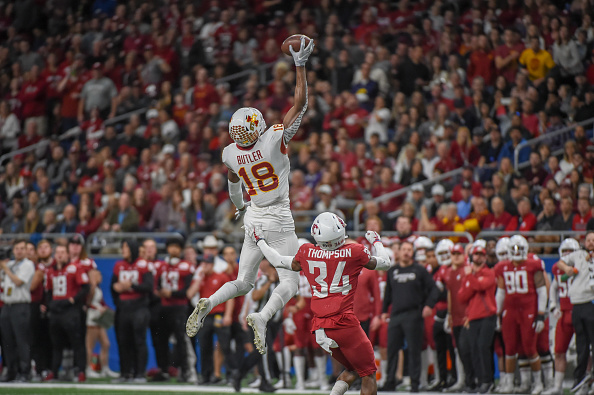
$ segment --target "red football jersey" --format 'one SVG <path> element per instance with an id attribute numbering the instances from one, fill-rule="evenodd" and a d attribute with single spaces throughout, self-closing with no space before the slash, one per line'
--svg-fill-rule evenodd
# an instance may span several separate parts
<path id="1" fill-rule="evenodd" d="M 217 290 L 221 288 L 223 284 L 227 282 L 232 281 L 231 277 L 225 273 L 218 273 L 214 272 L 209 275 L 204 276 L 202 283 L 199 290 L 201 298 L 207 298 L 213 295 Z M 221 303 L 213 308 L 209 314 L 221 314 L 225 312 L 226 307 L 226 303 Z M 238 305 L 238 299 L 234 302 Z"/>
<path id="2" fill-rule="evenodd" d="M 175 292 L 184 289 L 185 285 L 190 283 L 192 277 L 194 272 L 194 267 L 188 262 L 181 260 L 178 264 L 174 265 L 166 263 L 161 264 L 157 272 L 157 276 L 159 280 L 160 289 L 167 289 Z M 163 306 L 173 306 L 186 305 L 188 302 L 187 298 L 184 293 L 183 297 L 179 297 L 161 298 L 161 302 Z"/>
<path id="3" fill-rule="evenodd" d="M 97 268 L 96 262 L 93 259 L 87 258 L 83 259 L 80 259 L 74 260 L 70 263 L 78 266 L 82 268 L 83 271 L 88 274 L 88 272 L 94 269 L 96 270 Z"/>
<path id="4" fill-rule="evenodd" d="M 294 259 L 299 262 L 312 290 L 312 310 L 316 318 L 324 318 L 351 313 L 358 325 L 358 320 L 354 317 L 353 304 L 359 276 L 362 269 L 370 260 L 369 250 L 365 246 L 355 243 L 347 244 L 338 249 L 331 251 L 324 250 L 309 243 L 301 246 Z M 315 330 L 321 326 L 311 328 Z"/>
<path id="5" fill-rule="evenodd" d="M 505 260 L 498 263 L 494 268 L 495 273 L 497 278 L 503 278 L 505 285 L 505 289 L 506 295 L 504 304 L 504 308 L 526 307 L 531 308 L 536 308 L 537 302 L 537 295 L 534 280 L 535 273 L 543 271 L 542 261 L 533 257 L 529 257 L 526 261 L 516 264 L 509 260 Z"/>
<path id="6" fill-rule="evenodd" d="M 456 269 L 450 266 L 450 270 L 446 273 L 444 284 L 450 293 L 451 305 L 451 309 L 450 313 L 452 318 L 452 324 L 454 327 L 463 326 L 466 313 L 467 303 L 462 302 L 459 297 L 459 291 L 463 284 L 463 281 L 465 277 L 464 270 L 466 264 L 462 264 Z"/>
<path id="7" fill-rule="evenodd" d="M 44 296 L 44 284 L 47 280 L 47 274 L 50 268 L 53 265 L 53 261 L 51 266 L 47 266 L 41 262 L 36 265 L 36 271 L 41 271 L 43 274 L 43 281 L 39 284 L 35 290 L 31 292 L 31 301 L 35 303 L 39 303 L 43 302 Z"/>
<path id="8" fill-rule="evenodd" d="M 562 277 L 565 273 L 557 267 L 557 263 L 555 263 L 552 268 L 552 274 L 554 278 L 557 283 L 557 292 L 559 299 L 559 308 L 563 311 L 572 311 L 572 305 L 568 294 L 568 290 L 573 280 L 573 277 L 569 277 L 567 281 L 562 281 Z"/>
<path id="9" fill-rule="evenodd" d="M 147 273 L 152 272 L 152 265 L 143 259 L 139 258 L 133 263 L 123 260 L 116 262 L 113 271 L 114 275 L 116 275 L 119 282 L 128 281 L 136 285 L 142 283 L 143 276 Z M 132 300 L 145 297 L 145 294 L 130 289 L 128 291 L 120 293 L 119 296 L 120 300 Z"/>
<path id="10" fill-rule="evenodd" d="M 64 266 L 60 269 L 53 265 L 47 272 L 47 278 L 46 289 L 52 292 L 53 300 L 65 300 L 70 298 L 74 298 L 82 286 L 89 283 L 89 279 L 86 271 L 85 271 L 79 266 L 71 263 Z"/>
<path id="11" fill-rule="evenodd" d="M 437 285 L 438 281 L 445 286 L 446 279 L 450 270 L 451 269 L 449 265 L 441 265 L 433 274 L 433 278 Z M 447 300 L 440 300 L 436 303 L 435 308 L 437 310 L 447 310 L 448 307 Z"/>

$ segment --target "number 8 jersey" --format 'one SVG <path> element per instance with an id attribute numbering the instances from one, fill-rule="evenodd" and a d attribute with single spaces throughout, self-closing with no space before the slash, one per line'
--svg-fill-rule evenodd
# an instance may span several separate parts
<path id="1" fill-rule="evenodd" d="M 302 270 L 312 289 L 312 295 L 311 308 L 314 314 L 312 330 L 341 326 L 360 325 L 353 311 L 354 300 L 360 272 L 370 259 L 370 252 L 365 246 L 355 243 L 347 244 L 335 250 L 327 251 L 309 243 L 301 246 L 294 259 L 300 263 Z M 338 318 L 334 321 L 331 317 Z"/>
<path id="2" fill-rule="evenodd" d="M 222 161 L 229 169 L 239 176 L 251 199 L 252 205 L 259 207 L 266 207 L 279 204 L 289 203 L 289 182 L 290 164 L 284 139 L 284 126 L 276 123 L 263 133 L 255 144 L 249 148 L 243 148 L 234 143 L 227 146 L 222 152 Z"/>

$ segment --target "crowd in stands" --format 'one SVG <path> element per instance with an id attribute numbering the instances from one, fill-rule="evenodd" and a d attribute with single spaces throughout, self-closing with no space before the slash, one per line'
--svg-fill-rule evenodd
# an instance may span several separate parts
<path id="1" fill-rule="evenodd" d="M 175 231 L 186 235 L 196 231 L 219 231 L 222 236 L 237 228 L 226 188 L 226 170 L 220 161 L 220 151 L 229 143 L 228 122 L 235 109 L 249 105 L 261 110 L 269 126 L 279 122 L 293 100 L 294 72 L 290 60 L 278 49 L 288 35 L 301 32 L 317 40 L 308 68 L 309 107 L 299 132 L 289 147 L 292 167 L 290 195 L 293 211 L 333 211 L 345 214 L 352 227 L 354 206 L 366 202 L 361 220 L 376 214 L 382 218 L 385 230 L 395 230 L 394 220 L 385 214 L 401 209 L 412 221 L 413 230 L 585 230 L 590 216 L 591 185 L 594 174 L 594 153 L 589 126 L 576 128 L 569 134 L 520 149 L 518 160 L 530 166 L 518 171 L 514 165 L 514 150 L 521 143 L 594 117 L 594 34 L 592 5 L 589 1 L 553 2 L 544 0 L 447 2 L 411 1 L 277 1 L 139 2 L 119 4 L 112 0 L 61 4 L 28 0 L 4 3 L 0 9 L 0 134 L 2 154 L 26 148 L 46 139 L 49 143 L 4 159 L 0 180 L 0 226 L 2 233 L 82 233 L 85 237 L 97 231 Z M 461 175 L 431 188 L 417 183 L 462 167 Z M 375 203 L 372 199 L 410 185 L 410 193 Z M 76 125 L 82 130 L 76 138 L 58 138 Z M 124 119 L 114 117 L 147 108 Z M 225 78 L 246 70 L 242 78 Z M 563 147 L 561 158 L 551 153 Z"/>

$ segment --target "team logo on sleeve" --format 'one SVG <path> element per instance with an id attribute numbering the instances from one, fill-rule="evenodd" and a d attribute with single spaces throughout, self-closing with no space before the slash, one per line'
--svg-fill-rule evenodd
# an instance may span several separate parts
<path id="1" fill-rule="evenodd" d="M 369 257 L 371 256 L 369 249 L 365 246 L 363 246 L 364 253 Z"/>

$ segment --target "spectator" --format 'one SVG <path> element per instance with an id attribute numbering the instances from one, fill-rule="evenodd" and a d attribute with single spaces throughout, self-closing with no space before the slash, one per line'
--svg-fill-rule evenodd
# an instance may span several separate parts
<path id="1" fill-rule="evenodd" d="M 495 66 L 497 75 L 502 75 L 508 83 L 512 84 L 518 71 L 518 60 L 524 49 L 524 45 L 518 40 L 519 35 L 513 28 L 509 27 L 505 29 L 503 37 L 505 42 L 495 49 Z"/>
<path id="2" fill-rule="evenodd" d="M 375 107 L 374 103 L 378 93 L 378 83 L 370 78 L 371 65 L 367 63 L 362 63 L 360 70 L 361 76 L 356 83 L 354 82 L 351 90 L 359 102 L 360 107 L 364 108 L 366 111 L 371 112 Z"/>
<path id="3" fill-rule="evenodd" d="M 23 71 L 26 72 L 30 71 L 34 65 L 41 69 L 44 65 L 43 60 L 39 53 L 30 51 L 30 43 L 24 39 L 20 41 L 19 47 L 20 53 L 18 60 Z"/>
<path id="4" fill-rule="evenodd" d="M 476 47 L 471 53 L 469 59 L 469 63 L 467 71 L 467 76 L 469 83 L 476 77 L 481 77 L 487 86 L 493 85 L 494 81 L 494 66 L 493 62 L 494 56 L 487 37 L 484 33 L 478 36 Z"/>
<path id="5" fill-rule="evenodd" d="M 470 214 L 472 207 L 471 201 L 472 195 L 472 185 L 469 181 L 465 181 L 462 183 L 461 194 L 461 199 L 457 203 L 457 215 L 462 219 L 467 218 Z"/>
<path id="6" fill-rule="evenodd" d="M 548 73 L 555 65 L 554 61 L 550 53 L 544 49 L 540 48 L 539 36 L 529 36 L 529 46 L 522 53 L 519 60 L 520 65 L 524 68 L 521 70 L 527 75 L 534 85 L 538 87 L 542 82 Z"/>
<path id="7" fill-rule="evenodd" d="M 400 89 L 406 96 L 410 96 L 416 88 L 423 87 L 430 79 L 430 75 L 429 70 L 426 65 L 422 63 L 423 49 L 419 44 L 418 46 L 409 47 L 407 55 L 398 68 L 397 77 L 400 85 Z"/>
<path id="8" fill-rule="evenodd" d="M 575 41 L 571 39 L 569 31 L 567 26 L 561 26 L 558 33 L 558 37 L 552 47 L 553 55 L 553 59 L 557 67 L 562 78 L 572 77 L 583 72 L 583 65 Z"/>
<path id="9" fill-rule="evenodd" d="M 548 175 L 548 174 L 542 165 L 541 157 L 539 152 L 535 151 L 530 153 L 530 160 L 529 158 L 530 167 L 524 171 L 524 177 L 529 183 L 533 187 L 538 189 L 544 185 L 544 182 Z"/>
<path id="10" fill-rule="evenodd" d="M 119 197 L 118 201 L 117 210 L 110 210 L 103 225 L 103 231 L 126 232 L 137 232 L 139 228 L 139 220 L 140 222 L 139 214 L 135 207 L 132 204 L 130 196 L 126 193 L 122 193 Z"/>
<path id="11" fill-rule="evenodd" d="M 0 224 L 1 233 L 5 234 L 18 233 L 22 233 L 24 230 L 24 214 L 21 201 L 20 200 L 14 199 L 12 202 L 11 209 L 12 209 L 10 214 L 4 218 Z"/>
<path id="12" fill-rule="evenodd" d="M 21 117 L 25 122 L 25 128 L 27 129 L 29 123 L 34 122 L 37 126 L 38 133 L 42 136 L 46 134 L 47 126 L 45 93 L 46 95 L 45 83 L 40 75 L 40 67 L 35 65 L 30 71 L 24 74 L 24 81 L 19 94 L 19 99 L 22 104 L 22 110 Z"/>
<path id="13" fill-rule="evenodd" d="M 509 232 L 514 232 L 531 231 L 535 228 L 537 221 L 536 217 L 531 211 L 531 204 L 529 199 L 525 197 L 522 197 L 517 204 L 518 216 L 513 217 L 506 227 L 505 230 Z"/>
<path id="14" fill-rule="evenodd" d="M 573 222 L 571 230 L 576 231 L 585 231 L 587 224 L 592 217 L 591 214 L 591 208 L 589 196 L 587 197 L 582 197 L 578 198 L 577 207 L 577 213 L 573 217 Z"/>
<path id="15" fill-rule="evenodd" d="M 140 78 L 145 86 L 154 85 L 158 86 L 163 81 L 163 76 L 171 72 L 171 67 L 164 59 L 154 54 L 154 48 L 152 44 L 146 44 L 144 47 L 144 58 L 145 62 L 140 72 Z"/>
<path id="16" fill-rule="evenodd" d="M 52 187 L 57 187 L 61 186 L 66 176 L 67 170 L 69 166 L 68 162 L 64 156 L 64 151 L 61 146 L 57 146 L 52 149 L 51 158 L 52 159 L 47 168 L 47 176 L 49 177 Z"/>
<path id="17" fill-rule="evenodd" d="M 475 166 L 478 164 L 480 157 L 480 153 L 477 147 L 472 143 L 469 127 L 460 127 L 457 132 L 456 140 L 452 142 L 451 151 L 451 155 L 454 160 L 455 167 L 461 167 L 465 165 L 470 165 Z"/>
<path id="18" fill-rule="evenodd" d="M 370 192 L 374 198 L 385 195 L 385 194 L 396 191 L 402 188 L 403 186 L 393 181 L 394 177 L 393 172 L 389 167 L 383 167 L 380 173 L 380 181 L 378 185 Z M 383 201 L 379 204 L 383 212 L 391 212 L 397 210 L 399 206 L 404 199 L 400 197 L 395 197 Z"/>
<path id="19" fill-rule="evenodd" d="M 9 105 L 6 101 L 0 101 L 0 137 L 2 141 L 1 147 L 3 152 L 15 150 L 17 149 L 18 137 L 21 131 L 21 126 L 17 117 L 11 109 Z"/>
<path id="20" fill-rule="evenodd" d="M 537 217 L 538 222 L 537 222 L 535 230 L 544 231 L 551 231 L 556 230 L 556 226 L 560 218 L 556 211 L 555 202 L 553 198 L 548 197 L 544 199 L 543 205 L 543 209 Z"/>
<path id="21" fill-rule="evenodd" d="M 390 120 L 390 111 L 385 105 L 385 99 L 381 96 L 375 97 L 375 99 L 373 108 L 369 116 L 369 121 L 365 129 L 365 140 L 367 144 L 370 144 L 370 140 L 373 135 L 377 135 L 381 144 L 387 143 L 388 139 L 388 124 Z"/>
<path id="22" fill-rule="evenodd" d="M 80 94 L 80 99 L 78 107 L 78 121 L 83 122 L 86 116 L 90 115 L 91 111 L 95 108 L 99 110 L 101 119 L 105 119 L 111 117 L 115 114 L 115 99 L 117 95 L 117 90 L 112 80 L 103 75 L 103 65 L 97 62 L 92 65 L 92 78 L 85 83 Z"/>
<path id="23" fill-rule="evenodd" d="M 503 147 L 499 155 L 498 159 L 501 164 L 502 158 L 507 158 L 511 160 L 515 160 L 515 150 L 520 144 L 524 144 L 526 141 L 522 136 L 521 128 L 512 127 L 509 132 L 510 141 L 507 142 Z M 529 160 L 531 149 L 527 145 L 520 149 L 518 157 L 518 163 L 523 163 Z"/>
<path id="24" fill-rule="evenodd" d="M 71 204 L 67 204 L 64 208 L 62 215 L 63 218 L 57 223 L 56 228 L 56 233 L 74 233 L 78 224 L 76 217 L 76 207 Z"/>

